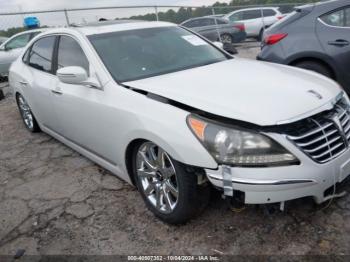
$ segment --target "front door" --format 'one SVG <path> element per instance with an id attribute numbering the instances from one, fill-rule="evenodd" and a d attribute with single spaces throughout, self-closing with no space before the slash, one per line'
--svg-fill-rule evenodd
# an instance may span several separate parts
<path id="1" fill-rule="evenodd" d="M 56 111 L 59 127 L 55 131 L 66 139 L 115 166 L 115 149 L 110 145 L 117 130 L 111 130 L 112 128 L 108 121 L 115 121 L 111 112 L 106 105 L 105 91 L 83 85 L 78 85 L 66 84 L 58 81 L 56 87 L 56 93 L 54 101 L 54 106 Z M 57 69 L 70 66 L 78 66 L 84 68 L 88 74 L 91 74 L 90 69 L 90 64 L 83 50 L 77 40 L 69 36 L 60 36 L 57 52 Z"/>

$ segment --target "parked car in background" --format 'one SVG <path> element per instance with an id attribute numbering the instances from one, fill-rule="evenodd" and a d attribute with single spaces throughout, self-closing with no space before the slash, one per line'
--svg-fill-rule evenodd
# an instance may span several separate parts
<path id="1" fill-rule="evenodd" d="M 10 67 L 9 82 L 25 125 L 32 132 L 44 131 L 137 187 L 148 208 L 159 218 L 169 223 L 184 223 L 203 209 L 208 202 L 211 183 L 227 197 L 248 204 L 260 204 L 281 202 L 281 208 L 285 201 L 308 196 L 313 197 L 318 204 L 337 196 L 334 185 L 344 181 L 350 174 L 350 144 L 349 98 L 334 81 L 313 72 L 280 65 L 233 57 L 206 40 L 179 26 L 170 23 L 156 22 L 121 23 L 114 25 L 101 23 L 95 26 L 62 28 L 46 32 L 34 39 L 19 58 Z"/>
<path id="2" fill-rule="evenodd" d="M 304 6 L 298 8 L 290 15 L 270 28 L 265 33 L 261 51 L 257 58 L 260 60 L 279 63 L 298 67 L 315 71 L 338 81 L 347 92 L 350 93 L 350 4 L 349 0 L 338 0 Z"/>
<path id="3" fill-rule="evenodd" d="M 8 75 L 9 68 L 13 61 L 15 61 L 20 54 L 23 50 L 23 49 L 30 40 L 43 31 L 42 29 L 35 29 L 37 30 L 32 30 L 23 32 L 15 35 L 0 45 L 0 77 L 2 76 L 3 77 Z"/>
<path id="4" fill-rule="evenodd" d="M 201 35 L 212 41 L 218 41 L 220 40 L 224 43 L 237 43 L 246 40 L 246 34 L 244 24 L 240 23 L 233 23 L 225 19 L 209 16 L 210 17 L 203 17 L 190 19 L 182 23 L 181 26 L 188 28 Z"/>
<path id="5" fill-rule="evenodd" d="M 286 16 L 280 12 L 278 7 L 260 7 L 258 8 L 253 8 L 241 9 L 227 14 L 222 18 L 224 18 L 232 22 L 244 23 L 246 32 L 248 37 L 253 37 L 261 40 L 264 30 L 269 27 L 276 22 Z"/>
<path id="6" fill-rule="evenodd" d="M 6 37 L 0 37 L 0 45 L 6 41 L 7 40 L 9 39 Z"/>

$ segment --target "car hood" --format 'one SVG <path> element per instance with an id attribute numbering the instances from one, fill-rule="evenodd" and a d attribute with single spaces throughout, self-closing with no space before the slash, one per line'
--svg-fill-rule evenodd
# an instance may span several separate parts
<path id="1" fill-rule="evenodd" d="M 212 114 L 264 126 L 280 124 L 296 121 L 330 108 L 332 102 L 342 91 L 335 82 L 318 74 L 300 69 L 269 63 L 237 58 L 222 62 L 145 79 L 122 83 L 130 87 L 155 94 Z"/>

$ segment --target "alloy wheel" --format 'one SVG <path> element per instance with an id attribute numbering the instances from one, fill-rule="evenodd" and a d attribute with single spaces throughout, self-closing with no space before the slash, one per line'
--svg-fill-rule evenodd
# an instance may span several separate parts
<path id="1" fill-rule="evenodd" d="M 226 34 L 225 34 L 221 36 L 221 39 L 222 43 L 226 43 L 231 44 L 232 42 L 232 37 L 230 35 Z"/>
<path id="2" fill-rule="evenodd" d="M 176 172 L 172 161 L 170 157 L 163 149 L 151 142 L 147 142 L 141 145 L 137 153 L 136 165 L 137 169 L 137 175 L 140 182 L 140 190 L 142 190 L 148 201 L 160 212 L 166 214 L 172 213 L 178 203 L 179 193 Z"/>

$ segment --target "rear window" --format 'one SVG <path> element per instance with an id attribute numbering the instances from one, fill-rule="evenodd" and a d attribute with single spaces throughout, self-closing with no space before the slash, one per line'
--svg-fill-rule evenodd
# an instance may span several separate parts
<path id="1" fill-rule="evenodd" d="M 250 10 L 248 11 L 244 11 L 243 14 L 243 20 L 255 19 L 260 18 L 261 18 L 262 14 L 261 16 L 261 11 L 259 10 Z"/>
<path id="2" fill-rule="evenodd" d="M 192 20 L 187 22 L 186 22 L 181 25 L 188 28 L 198 27 L 199 25 L 199 21 L 197 20 Z"/>
<path id="3" fill-rule="evenodd" d="M 32 67 L 45 72 L 51 73 L 52 67 L 52 58 L 54 45 L 56 37 L 54 36 L 49 36 L 38 40 L 38 41 L 34 43 L 27 58 L 28 60 L 28 64 Z"/>
<path id="4" fill-rule="evenodd" d="M 275 16 L 276 14 L 276 12 L 274 10 L 270 9 L 263 9 L 263 16 L 266 17 L 271 16 Z"/>
<path id="5" fill-rule="evenodd" d="M 286 26 L 293 23 L 294 22 L 308 14 L 309 12 L 298 10 L 297 11 L 293 11 L 293 12 L 287 15 L 282 19 L 279 20 L 270 27 L 269 27 L 268 31 L 277 31 Z"/>
<path id="6" fill-rule="evenodd" d="M 212 18 L 206 18 L 198 20 L 199 22 L 199 26 L 208 26 L 215 25 L 215 20 Z"/>
<path id="7" fill-rule="evenodd" d="M 223 19 L 216 19 L 218 25 L 219 24 L 228 24 L 228 21 Z"/>
<path id="8" fill-rule="evenodd" d="M 329 13 L 320 17 L 321 20 L 328 25 L 332 26 L 343 27 L 350 27 L 350 7 L 349 7 Z"/>

